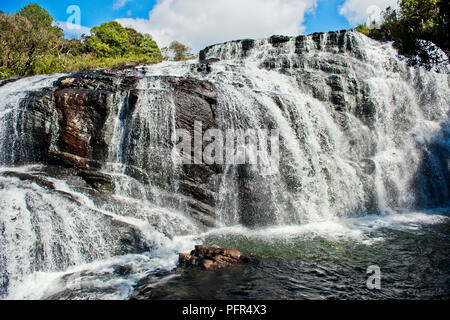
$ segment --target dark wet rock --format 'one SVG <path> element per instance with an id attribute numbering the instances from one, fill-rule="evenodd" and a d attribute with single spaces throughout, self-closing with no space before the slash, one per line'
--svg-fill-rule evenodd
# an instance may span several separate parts
<path id="1" fill-rule="evenodd" d="M 346 105 L 345 96 L 341 93 L 332 92 L 330 98 L 331 103 L 335 105 L 336 106 L 335 110 L 340 111 L 345 111 L 346 107 Z"/>
<path id="2" fill-rule="evenodd" d="M 43 187 L 50 189 L 55 189 L 55 187 L 53 183 L 45 178 L 46 177 L 42 177 L 35 175 L 13 171 L 4 171 L 6 172 L 1 172 L 0 175 L 6 177 L 12 177 L 17 178 L 23 181 L 29 181 L 37 184 Z"/>
<path id="3" fill-rule="evenodd" d="M 327 44 L 329 46 L 338 46 L 340 50 L 344 49 L 346 32 L 348 30 L 340 30 L 342 31 L 338 31 L 330 32 L 328 33 Z"/>
<path id="4" fill-rule="evenodd" d="M 106 70 L 86 71 L 78 72 L 58 79 L 55 83 L 55 87 L 62 89 L 66 88 L 79 89 L 99 90 L 112 91 L 117 91 L 134 88 L 139 78 L 134 66 L 126 66 L 119 68 Z"/>
<path id="5" fill-rule="evenodd" d="M 254 44 L 255 40 L 251 39 L 243 39 L 245 40 L 241 40 L 242 45 L 242 49 L 244 53 L 244 55 L 246 55 L 248 51 L 252 49 L 254 46 Z"/>
<path id="6" fill-rule="evenodd" d="M 65 167 L 91 168 L 101 168 L 101 162 L 71 154 L 71 153 L 59 151 L 52 149 L 48 151 L 48 164 L 59 165 Z"/>
<path id="7" fill-rule="evenodd" d="M 207 47 L 199 52 L 199 61 L 202 62 L 206 60 L 206 57 L 208 52 L 212 47 L 213 46 L 208 46 L 210 47 Z"/>
<path id="8" fill-rule="evenodd" d="M 174 275 L 174 271 L 160 270 L 157 269 L 144 277 L 137 282 L 134 288 L 134 290 L 130 297 L 130 300 L 150 300 L 161 299 L 159 298 L 165 299 L 164 294 L 161 294 L 157 284 L 156 286 L 155 283 L 158 283 L 160 280 Z"/>
<path id="9" fill-rule="evenodd" d="M 204 225 L 213 226 L 215 215 L 215 194 L 217 190 L 217 175 L 221 171 L 221 167 L 204 165 L 184 166 L 181 179 L 181 194 L 171 194 L 170 187 L 172 182 L 161 179 L 166 173 L 159 171 L 156 163 L 149 161 L 148 155 L 142 154 L 142 160 L 135 149 L 149 150 L 150 134 L 145 126 L 150 119 L 133 118 L 139 98 L 143 91 L 136 86 L 142 75 L 133 66 L 116 69 L 78 72 L 60 78 L 50 87 L 37 92 L 30 92 L 22 102 L 16 126 L 5 129 L 9 135 L 14 135 L 17 126 L 23 130 L 18 138 L 19 142 L 9 146 L 11 150 L 0 155 L 0 162 L 12 165 L 35 164 L 76 170 L 67 177 L 58 177 L 71 182 L 74 174 L 85 182 L 75 181 L 77 187 L 94 190 L 106 195 L 114 192 L 114 184 L 111 177 L 100 172 L 107 162 L 110 139 L 105 126 L 112 112 L 117 112 L 114 108 L 119 108 L 119 119 L 124 129 L 130 132 L 129 138 L 123 142 L 122 160 L 125 165 L 125 174 L 146 185 L 150 181 L 162 189 L 160 194 L 174 203 L 184 203 L 182 210 L 186 210 L 195 220 Z M 176 107 L 176 129 L 184 129 L 194 134 L 194 120 L 203 123 L 202 131 L 217 127 L 215 115 L 218 102 L 216 89 L 212 83 L 192 78 L 156 76 L 149 81 L 161 82 L 163 86 L 173 90 L 173 97 Z M 171 148 L 169 137 L 166 142 L 161 141 L 161 149 L 157 151 L 162 154 Z M 210 64 L 217 60 L 209 59 L 206 64 L 198 65 L 202 72 L 208 72 Z M 148 136 L 144 145 L 137 146 L 135 142 L 142 135 Z M 116 106 L 119 98 L 123 105 Z"/>
<path id="10" fill-rule="evenodd" d="M 368 99 L 365 99 L 361 101 L 361 102 L 357 107 L 355 111 L 355 115 L 362 121 L 370 127 L 372 127 L 376 120 L 376 112 L 377 114 L 376 106 L 374 102 Z"/>
<path id="11" fill-rule="evenodd" d="M 117 220 L 111 220 L 112 227 L 116 235 L 117 233 L 118 246 L 114 248 L 115 250 L 114 254 L 117 255 L 140 253 L 146 252 L 152 250 L 153 244 L 147 242 L 145 237 L 139 229 L 128 224 Z"/>
<path id="12" fill-rule="evenodd" d="M 111 176 L 97 171 L 89 170 L 79 170 L 78 175 L 84 179 L 90 186 L 99 191 L 105 193 L 113 193 L 115 189 L 115 186 L 113 180 Z"/>
<path id="13" fill-rule="evenodd" d="M 0 162 L 17 165 L 21 165 L 39 162 L 45 162 L 48 157 L 48 149 L 51 143 L 52 136 L 51 131 L 56 127 L 57 119 L 57 113 L 54 107 L 54 101 L 53 92 L 46 90 L 29 93 L 20 103 L 17 116 L 12 113 L 5 114 L 6 119 L 5 123 L 9 122 L 16 124 L 4 128 L 5 135 L 12 138 L 5 142 L 4 149 L 0 155 Z M 21 129 L 19 135 L 17 128 Z"/>
<path id="14" fill-rule="evenodd" d="M 16 81 L 20 79 L 18 78 L 11 78 L 7 79 L 1 79 L 0 82 L 0 87 L 1 87 L 9 83 L 15 82 Z"/>
<path id="15" fill-rule="evenodd" d="M 210 65 L 211 64 L 205 61 L 205 63 L 201 63 L 192 65 L 191 67 L 191 71 L 195 71 L 200 73 L 204 73 L 206 74 L 211 72 L 212 70 Z M 210 60 L 212 59 L 207 59 Z"/>
<path id="16" fill-rule="evenodd" d="M 133 267 L 130 265 L 117 265 L 113 266 L 113 272 L 118 275 L 121 276 L 127 276 L 131 274 L 133 270 Z"/>
<path id="17" fill-rule="evenodd" d="M 97 160 L 101 159 L 106 150 L 106 143 L 102 139 L 101 133 L 108 114 L 107 99 L 112 93 L 108 91 L 101 90 L 97 90 L 65 88 L 56 92 L 55 94 L 57 110 L 61 112 L 60 127 L 61 132 L 58 143 L 61 152 L 66 152 L 81 157 Z"/>
<path id="18" fill-rule="evenodd" d="M 332 75 L 327 79 L 327 83 L 333 91 L 342 92 L 344 91 L 344 88 L 341 77 L 337 75 Z"/>
<path id="19" fill-rule="evenodd" d="M 360 163 L 362 169 L 366 174 L 371 175 L 375 172 L 376 168 L 376 163 L 371 159 L 362 159 Z"/>
<path id="20" fill-rule="evenodd" d="M 181 128 L 188 129 L 192 129 L 195 121 L 202 121 L 205 128 L 210 128 L 215 124 L 214 111 L 217 104 L 217 93 L 213 84 L 209 82 L 191 78 L 180 78 L 174 77 L 172 78 L 168 78 L 168 83 L 174 88 L 176 96 L 175 95 L 177 110 L 177 123 Z"/>
<path id="21" fill-rule="evenodd" d="M 275 47 L 277 47 L 281 44 L 290 41 L 291 38 L 287 36 L 279 35 L 274 35 L 269 38 L 269 42 Z"/>
<path id="22" fill-rule="evenodd" d="M 240 44 L 241 46 L 240 50 L 238 51 L 233 51 L 234 54 L 239 55 L 240 58 L 243 58 L 247 56 L 249 51 L 254 48 L 255 40 L 251 39 L 244 39 L 242 40 L 238 40 L 230 41 L 230 43 Z M 211 49 L 215 47 L 217 45 L 213 45 L 207 47 L 199 52 L 199 61 L 202 62 L 212 59 L 216 60 L 221 60 L 222 58 L 221 53 L 216 53 L 215 52 L 216 56 L 212 56 Z"/>
<path id="23" fill-rule="evenodd" d="M 220 61 L 220 59 L 216 58 L 209 58 L 211 59 L 206 59 L 204 62 L 208 64 L 216 63 Z"/>
<path id="24" fill-rule="evenodd" d="M 325 33 L 323 32 L 317 32 L 312 34 L 312 40 L 316 43 L 318 51 L 323 49 L 322 39 L 323 40 Z"/>
<path id="25" fill-rule="evenodd" d="M 217 93 L 213 84 L 208 82 L 190 78 L 170 78 L 166 80 L 175 89 L 175 101 L 177 116 L 176 122 L 177 128 L 186 130 L 191 133 L 192 138 L 196 134 L 194 124 L 197 121 L 202 123 L 202 132 L 197 132 L 197 134 L 203 134 L 207 129 L 217 128 L 215 116 L 215 109 L 217 106 Z M 217 168 L 204 164 L 198 165 L 193 164 L 182 166 L 183 175 L 180 184 L 180 191 L 187 197 L 186 200 L 188 211 L 195 219 L 207 224 L 211 225 L 210 219 L 215 216 L 214 209 L 215 204 L 214 195 L 216 191 L 216 180 Z M 205 141 L 203 147 L 207 146 Z"/>

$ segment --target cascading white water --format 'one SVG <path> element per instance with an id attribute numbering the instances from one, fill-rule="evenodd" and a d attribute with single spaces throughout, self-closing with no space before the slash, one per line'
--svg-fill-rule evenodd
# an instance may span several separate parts
<path id="1" fill-rule="evenodd" d="M 300 55 L 294 38 L 275 47 L 266 39 L 256 41 L 253 49 L 248 50 L 243 59 L 243 42 L 232 42 L 211 47 L 203 58 L 223 60 L 211 64 L 212 72 L 194 75 L 213 82 L 218 88 L 221 106 L 217 110 L 223 127 L 235 127 L 242 123 L 251 128 L 262 128 L 273 122 L 280 129 L 283 148 L 283 164 L 288 172 L 266 180 L 273 196 L 268 202 L 275 203 L 277 223 L 305 222 L 366 213 L 371 210 L 387 213 L 414 207 L 417 202 L 446 205 L 449 199 L 447 164 L 428 153 L 435 165 L 434 171 L 436 187 L 434 198 L 418 190 L 426 184 L 418 176 L 424 165 L 424 156 L 430 145 L 437 143 L 448 155 L 449 74 L 439 74 L 409 67 L 401 61 L 391 43 L 378 43 L 358 33 L 347 32 L 344 38 L 343 49 L 352 44 L 353 50 L 343 50 L 329 44 L 327 34 L 323 34 L 318 41 L 313 41 L 314 36 L 305 37 Z M 329 86 L 330 74 L 340 82 L 345 112 L 337 112 L 327 98 L 334 94 Z M 149 74 L 169 74 L 192 76 L 188 65 L 171 66 L 161 65 L 146 69 Z M 373 121 L 368 123 L 357 117 L 364 98 L 374 107 Z M 364 97 L 358 97 L 360 88 L 366 88 Z M 233 185 L 234 177 L 229 177 L 228 182 Z M 317 98 L 321 93 L 326 99 Z M 295 65 L 303 67 L 297 71 Z"/>
<path id="2" fill-rule="evenodd" d="M 115 256 L 121 246 L 117 229 L 138 230 L 152 252 L 171 252 L 169 267 L 174 265 L 176 250 L 189 250 L 193 236 L 204 230 L 185 214 L 186 202 L 179 192 L 180 167 L 172 159 L 177 118 L 174 89 L 165 82 L 162 76 L 189 77 L 208 81 L 214 85 L 219 101 L 214 113 L 220 130 L 277 128 L 280 132 L 281 150 L 280 173 L 268 177 L 260 175 L 257 167 L 246 169 L 252 184 L 248 195 L 258 199 L 260 212 L 252 212 L 251 222 L 263 218 L 276 225 L 318 223 L 341 217 L 351 217 L 375 213 L 394 213 L 419 206 L 426 207 L 449 206 L 448 156 L 450 147 L 448 119 L 450 102 L 449 75 L 410 68 L 398 56 L 392 44 L 376 42 L 358 33 L 346 32 L 340 45 L 333 45 L 332 34 L 289 39 L 276 45 L 267 39 L 254 41 L 250 47 L 243 42 L 231 42 L 209 48 L 204 58 L 221 60 L 209 63 L 210 72 L 198 71 L 198 62 L 166 63 L 136 68 L 140 78 L 135 89 L 140 95 L 132 111 L 127 104 L 129 92 L 115 93 L 108 101 L 110 111 L 104 127 L 105 139 L 108 143 L 107 158 L 100 171 L 112 176 L 115 188 L 113 194 L 105 199 L 91 195 L 65 181 L 43 176 L 38 167 L 11 168 L 21 156 L 21 129 L 14 125 L 21 114 L 21 101 L 29 90 L 37 91 L 49 85 L 60 76 L 27 78 L 0 87 L 1 114 L 0 141 L 2 172 L 38 173 L 55 186 L 54 191 L 7 174 L 0 177 L 1 236 L 0 259 L 1 272 L 0 295 L 23 297 L 23 279 L 35 272 L 55 272 Z M 218 179 L 218 190 L 214 196 L 217 226 L 232 226 L 247 220 L 240 192 L 241 168 L 228 164 Z M 139 272 L 155 267 L 154 260 L 148 264 L 137 263 Z M 145 179 L 137 179 L 135 172 L 143 175 Z M 149 257 L 140 255 L 139 259 L 147 261 Z"/>
<path id="3" fill-rule="evenodd" d="M 10 298 L 32 298 L 50 296 L 56 288 L 37 293 L 29 292 L 22 282 L 29 275 L 32 282 L 36 280 L 33 275 L 45 282 L 53 279 L 59 270 L 83 270 L 82 266 L 97 261 L 102 261 L 124 252 L 124 241 L 145 241 L 139 245 L 155 253 L 167 255 L 167 268 L 173 268 L 176 260 L 176 251 L 182 248 L 189 250 L 193 244 L 185 240 L 181 242 L 175 236 L 197 232 L 197 226 L 180 212 L 160 205 L 164 203 L 160 198 L 160 188 L 156 186 L 144 187 L 142 183 L 124 173 L 127 153 L 142 154 L 138 159 L 156 165 L 156 158 L 145 159 L 146 152 L 156 146 L 157 139 L 147 140 L 155 143 L 148 146 L 145 141 L 130 142 L 130 130 L 126 126 L 149 125 L 151 136 L 173 131 L 173 113 L 158 106 L 148 107 L 155 98 L 148 90 L 160 91 L 160 96 L 164 98 L 164 89 L 147 87 L 147 81 L 143 78 L 141 90 L 146 93 L 141 98 L 134 114 L 129 115 L 130 119 L 119 119 L 125 97 L 117 95 L 109 102 L 115 107 L 107 122 L 107 133 L 112 141 L 104 171 L 112 175 L 116 186 L 114 194 L 106 201 L 90 197 L 64 180 L 52 178 L 45 174 L 41 165 L 10 166 L 20 155 L 16 154 L 24 149 L 20 143 L 27 138 L 23 129 L 13 125 L 14 133 L 12 137 L 10 123 L 19 124 L 18 117 L 24 114 L 22 100 L 28 92 L 48 87 L 62 75 L 24 78 L 0 88 L 0 94 L 4 102 L 1 116 L 2 154 L 2 166 L 0 170 L 0 227 L 2 240 L 0 244 L 0 297 L 8 293 Z M 129 260 L 138 261 L 136 274 L 155 267 L 155 260 L 143 254 Z M 19 174 L 33 174 L 52 186 L 51 191 L 38 181 L 22 181 Z M 158 153 L 159 164 L 169 170 L 172 166 L 165 159 L 163 154 Z M 100 264 L 99 269 L 109 268 L 117 261 L 113 259 L 109 264 Z M 129 291 L 120 292 L 110 297 L 118 298 Z M 84 285 L 77 279 L 74 289 Z M 148 121 L 153 118 L 162 118 L 161 122 Z M 57 280 L 56 287 L 64 286 Z M 111 287 L 118 287 L 113 280 Z M 132 145 L 136 150 L 128 150 Z"/>

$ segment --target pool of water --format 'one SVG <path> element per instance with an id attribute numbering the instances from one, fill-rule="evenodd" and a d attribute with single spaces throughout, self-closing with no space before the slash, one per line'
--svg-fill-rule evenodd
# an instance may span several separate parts
<path id="1" fill-rule="evenodd" d="M 204 244 L 221 247 L 231 247 L 262 258 L 237 269 L 210 272 L 202 271 L 189 273 L 169 280 L 152 291 L 152 298 L 159 299 L 448 299 L 450 295 L 450 220 L 444 211 L 438 215 L 421 213 L 400 215 L 391 217 L 379 217 L 375 216 L 302 226 L 280 227 L 257 231 L 247 230 L 241 227 L 219 230 L 204 237 Z M 367 285 L 368 278 L 373 274 L 367 272 L 368 266 L 378 266 L 380 270 L 380 289 L 369 289 Z"/>
<path id="2" fill-rule="evenodd" d="M 203 234 L 175 237 L 171 248 L 145 253 L 114 257 L 110 259 L 76 267 L 60 272 L 38 272 L 30 275 L 6 297 L 12 299 L 128 299 L 136 297 L 150 299 L 267 299 L 271 300 L 288 299 L 450 299 L 450 214 L 448 208 L 427 212 L 414 212 L 385 215 L 371 215 L 355 218 L 339 219 L 296 226 L 280 226 L 254 230 L 239 226 L 215 229 Z M 178 252 L 189 252 L 196 243 L 220 247 L 235 248 L 254 258 L 248 264 L 227 270 L 213 271 L 173 272 L 177 262 Z M 380 289 L 368 289 L 367 282 L 370 276 L 367 272 L 369 266 L 378 266 L 380 271 Z"/>

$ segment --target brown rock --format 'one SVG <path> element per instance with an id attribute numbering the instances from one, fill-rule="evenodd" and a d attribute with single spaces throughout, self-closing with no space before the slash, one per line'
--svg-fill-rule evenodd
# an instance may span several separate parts
<path id="1" fill-rule="evenodd" d="M 204 259 L 202 262 L 202 267 L 206 270 L 214 270 L 218 269 L 218 266 L 216 262 L 212 260 L 208 259 Z"/>
<path id="2" fill-rule="evenodd" d="M 179 253 L 179 265 L 182 267 L 189 267 L 196 264 L 197 262 L 197 261 L 196 257 L 189 255 L 190 254 Z"/>
<path id="3" fill-rule="evenodd" d="M 217 270 L 231 267 L 236 265 L 240 265 L 244 262 L 246 262 L 246 258 L 244 254 L 236 250 L 232 249 L 225 249 L 213 247 L 202 245 L 197 245 L 191 254 L 179 253 L 179 266 L 183 268 L 199 268 L 205 270 Z"/>
<path id="4" fill-rule="evenodd" d="M 68 87 L 72 85 L 74 83 L 75 79 L 76 78 L 65 78 L 60 81 L 62 87 Z"/>
<path id="5" fill-rule="evenodd" d="M 60 151 L 69 153 L 84 158 L 90 158 L 96 160 L 96 155 L 100 154 L 105 150 L 100 150 L 104 143 L 100 135 L 107 116 L 107 98 L 111 93 L 106 91 L 98 90 L 78 89 L 69 88 L 60 90 L 55 93 L 56 108 L 63 114 L 60 122 L 61 132 L 58 143 Z"/>
<path id="6" fill-rule="evenodd" d="M 89 170 L 79 170 L 78 175 L 83 178 L 82 179 L 92 187 L 97 190 L 104 193 L 110 193 L 114 192 L 115 188 L 115 186 L 113 180 L 111 176 L 97 171 Z"/>
<path id="7" fill-rule="evenodd" d="M 50 163 L 54 163 L 62 165 L 68 167 L 78 167 L 89 168 L 93 167 L 96 168 L 100 168 L 101 164 L 98 162 L 90 159 L 77 156 L 66 152 L 62 152 L 57 150 L 52 150 L 48 151 Z"/>

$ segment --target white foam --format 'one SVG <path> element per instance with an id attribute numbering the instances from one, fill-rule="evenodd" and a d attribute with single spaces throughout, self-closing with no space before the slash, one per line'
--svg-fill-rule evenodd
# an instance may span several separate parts
<path id="1" fill-rule="evenodd" d="M 408 232 L 416 232 L 423 226 L 438 224 L 450 221 L 450 217 L 441 213 L 449 213 L 448 209 L 442 209 L 441 211 L 433 212 L 417 212 L 399 213 L 383 215 L 368 215 L 363 217 L 353 218 L 338 218 L 320 222 L 309 223 L 302 225 L 284 225 L 259 229 L 249 229 L 240 225 L 213 230 L 202 235 L 198 238 L 204 239 L 210 236 L 231 235 L 243 236 L 247 238 L 254 238 L 261 239 L 265 241 L 299 239 L 312 239 L 316 237 L 321 237 L 336 240 L 353 240 L 368 245 L 385 240 L 381 229 L 398 230 Z"/>

